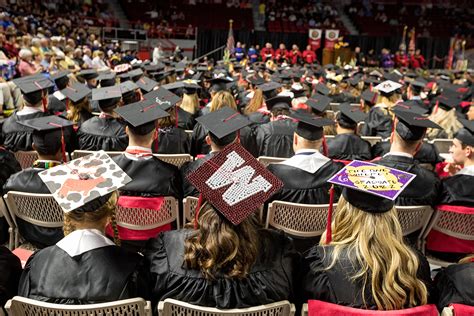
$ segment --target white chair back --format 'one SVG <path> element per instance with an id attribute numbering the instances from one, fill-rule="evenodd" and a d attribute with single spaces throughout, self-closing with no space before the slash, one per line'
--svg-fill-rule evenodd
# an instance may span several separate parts
<path id="1" fill-rule="evenodd" d="M 198 203 L 198 198 L 189 196 L 183 199 L 183 209 L 184 213 L 183 218 L 183 227 L 188 222 L 192 222 L 194 219 L 195 214 L 197 205 Z"/>
<path id="2" fill-rule="evenodd" d="M 18 151 L 13 153 L 16 159 L 19 163 L 22 169 L 24 169 L 32 167 L 33 163 L 38 159 L 38 155 L 36 151 Z"/>
<path id="3" fill-rule="evenodd" d="M 405 236 L 420 230 L 420 234 L 418 237 L 418 246 L 422 236 L 424 231 L 428 225 L 430 220 L 433 215 L 434 211 L 431 206 L 427 205 L 421 206 L 396 206 L 399 221 L 402 228 L 403 234 Z"/>
<path id="4" fill-rule="evenodd" d="M 266 167 L 270 164 L 277 163 L 284 161 L 289 158 L 277 157 L 263 156 L 259 156 L 257 159 L 258 161 Z"/>
<path id="5" fill-rule="evenodd" d="M 371 145 L 372 146 L 381 141 L 382 141 L 382 138 L 379 136 L 361 136 L 361 138 L 369 142 Z"/>
<path id="6" fill-rule="evenodd" d="M 163 161 L 176 166 L 176 167 L 181 168 L 182 165 L 193 160 L 192 156 L 188 154 L 154 154 L 155 157 Z"/>

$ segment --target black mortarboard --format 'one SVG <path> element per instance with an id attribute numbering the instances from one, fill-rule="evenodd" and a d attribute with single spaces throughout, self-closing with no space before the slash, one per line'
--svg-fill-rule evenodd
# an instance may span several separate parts
<path id="1" fill-rule="evenodd" d="M 123 97 L 127 97 L 132 94 L 138 89 L 138 85 L 135 82 L 131 81 L 126 81 L 119 84 L 122 96 Z"/>
<path id="2" fill-rule="evenodd" d="M 474 121 L 470 120 L 463 119 L 459 119 L 459 120 L 462 124 L 465 127 L 461 129 L 456 133 L 455 138 L 459 140 L 464 144 L 471 146 L 474 146 Z"/>
<path id="3" fill-rule="evenodd" d="M 145 92 L 149 92 L 153 90 L 158 84 L 157 82 L 147 77 L 144 76 L 142 77 L 136 81 L 134 82 L 137 84 L 139 88 Z"/>
<path id="4" fill-rule="evenodd" d="M 426 85 L 426 81 L 422 80 L 422 78 L 418 78 L 416 79 L 409 84 L 416 90 L 422 90 L 424 89 Z"/>
<path id="5" fill-rule="evenodd" d="M 291 91 L 294 95 L 294 98 L 298 98 L 306 96 L 306 90 L 304 89 L 291 89 Z"/>
<path id="6" fill-rule="evenodd" d="M 43 154 L 47 154 L 52 155 L 57 153 L 62 147 L 62 138 L 65 134 L 70 135 L 71 131 L 65 128 L 72 126 L 73 122 L 54 115 L 50 116 L 46 116 L 17 122 L 32 129 L 33 129 L 32 139 L 37 151 Z"/>
<path id="7" fill-rule="evenodd" d="M 394 203 L 392 200 L 378 196 L 373 194 L 352 189 L 348 188 L 343 188 L 342 195 L 350 204 L 363 211 L 371 213 L 384 213 L 390 211 L 394 207 Z"/>
<path id="8" fill-rule="evenodd" d="M 97 77 L 97 81 L 99 82 L 101 87 L 107 87 L 112 86 L 116 84 L 116 74 L 113 72 L 103 72 L 98 74 L 100 75 Z"/>
<path id="9" fill-rule="evenodd" d="M 224 78 L 216 78 L 211 80 L 210 79 L 211 85 L 210 91 L 211 90 L 217 92 L 227 90 L 228 85 L 231 81 L 231 80 Z"/>
<path id="10" fill-rule="evenodd" d="M 365 120 L 367 118 L 367 114 L 357 109 L 352 108 L 349 103 L 343 103 L 339 105 L 339 109 L 340 113 L 337 120 L 341 120 L 351 125 L 355 125 L 360 122 Z"/>
<path id="11" fill-rule="evenodd" d="M 369 90 L 371 89 L 366 89 L 361 93 L 361 97 L 364 101 L 370 105 L 374 105 L 377 103 L 379 95 L 375 92 Z"/>
<path id="12" fill-rule="evenodd" d="M 422 116 L 418 114 L 408 111 L 395 110 L 393 111 L 399 121 L 396 125 L 396 131 L 399 136 L 403 139 L 409 141 L 420 140 L 423 138 L 427 128 L 434 128 L 441 129 L 441 127 L 432 121 L 427 117 Z"/>
<path id="13" fill-rule="evenodd" d="M 360 82 L 362 76 L 360 75 L 356 75 L 351 78 L 347 79 L 347 81 L 350 85 L 355 86 Z"/>
<path id="14" fill-rule="evenodd" d="M 266 100 L 266 103 L 267 109 L 271 111 L 273 109 L 283 108 L 287 109 L 291 108 L 291 104 L 292 98 L 288 96 L 279 96 L 279 95 L 272 98 Z"/>
<path id="15" fill-rule="evenodd" d="M 122 73 L 118 75 L 118 77 L 120 80 L 120 82 L 124 82 L 130 80 L 130 77 L 129 72 L 124 72 L 126 73 Z"/>
<path id="16" fill-rule="evenodd" d="M 120 100 L 122 96 L 121 90 L 119 85 L 114 85 L 116 86 L 94 89 L 92 91 L 92 100 L 94 101 L 98 101 L 100 109 L 104 109 L 115 106 Z"/>
<path id="17" fill-rule="evenodd" d="M 310 106 L 313 111 L 314 112 L 320 114 L 324 113 L 328 107 L 331 101 L 332 100 L 328 97 L 324 95 L 318 94 L 314 94 L 314 95 L 304 103 L 309 106 Z"/>
<path id="18" fill-rule="evenodd" d="M 159 87 L 159 88 L 148 93 L 143 96 L 145 100 L 149 100 L 155 103 L 159 104 L 160 108 L 165 111 L 166 111 L 177 104 L 177 103 L 181 101 L 181 98 L 175 94 L 169 91 L 163 87 Z"/>
<path id="19" fill-rule="evenodd" d="M 138 68 L 128 72 L 129 77 L 134 81 L 136 81 L 142 77 L 143 76 L 143 72 L 142 69 Z"/>
<path id="20" fill-rule="evenodd" d="M 161 108 L 159 104 L 150 100 L 144 100 L 121 107 L 115 109 L 115 112 L 121 116 L 126 122 L 130 129 L 134 134 L 143 135 L 149 134 L 151 132 L 156 128 L 156 123 L 155 125 L 157 119 L 169 116 L 169 114 Z"/>
<path id="21" fill-rule="evenodd" d="M 292 80 L 292 78 L 290 74 L 288 73 L 283 73 L 285 74 L 280 74 L 279 77 L 282 83 L 285 84 L 291 84 Z"/>
<path id="22" fill-rule="evenodd" d="M 446 111 L 450 111 L 453 108 L 460 104 L 461 100 L 455 97 L 449 96 L 447 96 L 443 94 L 443 95 L 438 96 L 435 100 L 438 101 L 439 107 Z"/>
<path id="23" fill-rule="evenodd" d="M 295 132 L 301 137 L 310 141 L 318 140 L 322 138 L 324 134 L 323 126 L 333 125 L 335 122 L 329 119 L 316 117 L 309 114 L 298 112 L 292 113 L 292 117 L 298 121 L 298 123 Z"/>
<path id="24" fill-rule="evenodd" d="M 265 80 L 261 77 L 257 75 L 252 75 L 246 78 L 246 80 L 250 83 L 256 86 L 261 85 L 265 83 Z"/>
<path id="25" fill-rule="evenodd" d="M 249 125 L 250 121 L 244 116 L 239 113 L 233 109 L 229 107 L 224 107 L 218 110 L 197 118 L 196 121 L 203 125 L 209 132 L 214 139 L 220 140 L 224 140 L 228 136 L 232 136 L 238 131 L 244 127 Z"/>
<path id="26" fill-rule="evenodd" d="M 68 76 L 70 73 L 70 71 L 66 70 L 61 70 L 51 75 L 50 77 L 54 82 L 58 88 L 58 89 L 62 89 L 67 85 L 69 81 L 69 77 Z"/>
<path id="27" fill-rule="evenodd" d="M 271 82 L 268 82 L 258 85 L 258 88 L 262 90 L 263 93 L 269 93 L 282 87 L 283 86 L 279 83 L 273 81 L 269 81 Z"/>
<path id="28" fill-rule="evenodd" d="M 76 82 L 74 82 L 69 86 L 61 90 L 61 93 L 74 103 L 76 103 L 81 100 L 88 96 L 91 92 L 91 88 L 90 90 L 86 85 Z"/>
<path id="29" fill-rule="evenodd" d="M 76 75 L 81 77 L 85 80 L 90 80 L 98 77 L 99 75 L 95 69 L 86 69 L 81 71 Z"/>
<path id="30" fill-rule="evenodd" d="M 24 77 L 18 79 L 14 79 L 13 82 L 18 86 L 21 91 L 23 95 L 24 100 L 33 105 L 39 103 L 42 99 L 44 93 L 49 89 L 54 86 L 53 82 L 47 78 L 40 74 Z"/>
<path id="31" fill-rule="evenodd" d="M 409 100 L 410 101 L 406 101 L 398 103 L 397 103 L 394 109 L 404 111 L 408 111 L 421 115 L 425 114 L 429 111 L 426 107 L 418 105 L 419 104 L 415 101 Z"/>
<path id="32" fill-rule="evenodd" d="M 325 85 L 321 83 L 318 83 L 315 87 L 316 92 L 318 92 L 318 93 L 326 96 L 329 95 L 330 91 L 328 87 Z"/>
<path id="33" fill-rule="evenodd" d="M 201 85 L 200 87 L 195 80 L 186 80 L 182 82 L 184 83 L 183 92 L 185 94 L 193 94 L 197 93 L 197 91 L 201 89 Z"/>
<path id="34" fill-rule="evenodd" d="M 161 63 L 157 64 L 151 64 L 144 66 L 144 70 L 148 73 L 157 72 L 163 70 L 165 67 L 165 65 Z"/>

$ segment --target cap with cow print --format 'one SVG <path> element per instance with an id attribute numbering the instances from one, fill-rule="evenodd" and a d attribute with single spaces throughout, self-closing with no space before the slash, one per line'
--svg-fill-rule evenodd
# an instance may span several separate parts
<path id="1" fill-rule="evenodd" d="M 131 181 L 131 178 L 103 151 L 99 151 L 90 155 L 79 158 L 62 165 L 42 171 L 39 175 L 65 213 L 75 210 L 90 211 L 94 211 L 98 208 L 91 205 L 92 202 L 102 200 L 108 195 Z M 90 207 L 84 208 L 87 203 Z M 102 205 L 109 199 L 107 197 Z"/>

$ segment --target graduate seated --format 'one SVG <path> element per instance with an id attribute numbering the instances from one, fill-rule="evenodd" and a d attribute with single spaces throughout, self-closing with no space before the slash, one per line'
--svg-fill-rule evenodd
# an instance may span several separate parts
<path id="1" fill-rule="evenodd" d="M 50 169 L 41 177 L 64 211 L 64 238 L 53 245 L 34 253 L 27 262 L 20 281 L 18 295 L 41 301 L 59 304 L 89 304 L 107 302 L 141 296 L 146 298 L 146 281 L 139 278 L 144 274 L 139 272 L 143 263 L 142 256 L 137 253 L 129 252 L 117 246 L 118 238 L 116 228 L 113 241 L 104 236 L 105 226 L 110 222 L 115 227 L 115 213 L 118 196 L 116 189 L 119 189 L 131 179 L 102 151 L 67 164 Z"/>
<path id="2" fill-rule="evenodd" d="M 22 170 L 22 169 L 19 163 L 15 158 L 14 154 L 6 149 L 0 146 L 0 192 L 3 197 L 3 193 L 4 195 L 3 188 L 4 184 L 6 183 L 9 177 L 13 174 L 18 172 Z M 0 217 L 0 244 L 4 244 L 8 241 L 9 235 L 8 230 L 9 226 L 4 216 Z"/>
<path id="3" fill-rule="evenodd" d="M 66 98 L 67 110 L 59 115 L 73 122 L 75 130 L 77 131 L 83 123 L 93 117 L 91 110 L 89 98 L 91 94 L 91 90 L 86 86 L 82 84 L 78 83 L 74 83 L 60 91 Z"/>
<path id="4" fill-rule="evenodd" d="M 3 188 L 3 192 L 16 191 L 30 193 L 49 194 L 50 192 L 47 187 L 40 178 L 39 173 L 56 166 L 60 165 L 65 158 L 65 154 L 63 144 L 68 141 L 73 133 L 72 126 L 72 122 L 56 116 L 45 116 L 38 118 L 22 121 L 20 123 L 33 130 L 32 138 L 33 144 L 33 149 L 38 153 L 38 158 L 31 167 L 14 174 L 10 177 Z M 43 227 L 29 223 L 18 217 L 16 219 L 20 235 L 28 242 L 39 248 L 53 245 L 64 237 L 62 229 Z"/>
<path id="5" fill-rule="evenodd" d="M 379 167 L 362 167 L 359 177 L 356 172 L 344 176 L 345 169 L 337 174 L 337 183 L 350 186 L 343 189 L 332 221 L 328 223 L 327 231 L 322 235 L 320 244 L 313 247 L 306 256 L 302 269 L 302 300 L 314 299 L 355 308 L 382 310 L 396 310 L 428 304 L 436 300 L 430 275 L 430 267 L 424 256 L 404 243 L 401 228 L 393 201 L 387 198 L 375 195 L 370 190 L 363 190 L 364 185 L 355 185 L 368 180 L 363 175 L 373 168 L 375 175 Z M 404 184 L 399 187 L 403 190 Z"/>
<path id="6" fill-rule="evenodd" d="M 366 119 L 366 114 L 358 110 L 352 110 L 349 104 L 346 103 L 339 106 L 339 111 L 340 111 L 336 117 L 336 129 L 337 135 L 332 139 L 328 139 L 327 143 L 328 149 L 328 157 L 332 159 L 343 160 L 369 160 L 372 158 L 371 153 L 371 146 L 369 142 L 363 139 L 358 135 L 356 133 L 358 123 Z"/>
<path id="7" fill-rule="evenodd" d="M 114 109 L 120 105 L 122 95 L 119 85 L 110 87 L 100 88 L 92 90 L 92 101 L 97 101 L 101 111 L 99 117 L 93 117 L 82 124 L 78 131 L 79 147 L 82 150 L 86 150 L 95 151 L 99 150 L 110 151 L 124 151 L 128 144 L 128 138 L 125 132 L 125 127 L 123 123 L 117 119 Z"/>
<path id="8" fill-rule="evenodd" d="M 283 234 L 275 231 L 263 229 L 254 213 L 263 202 L 281 186 L 280 181 L 263 168 L 256 160 L 238 144 L 231 144 L 187 177 L 199 190 L 205 203 L 198 205 L 195 222 L 184 229 L 164 233 L 149 242 L 145 255 L 150 266 L 152 305 L 167 298 L 173 298 L 193 304 L 224 309 L 249 307 L 284 300 L 293 301 L 294 297 L 296 265 L 299 260 L 299 254 L 295 251 L 291 240 Z M 255 179 L 249 183 L 247 177 L 248 173 Z"/>
<path id="9" fill-rule="evenodd" d="M 32 145 L 32 129 L 18 123 L 22 121 L 45 116 L 47 115 L 48 89 L 55 85 L 41 74 L 19 78 L 14 80 L 14 82 L 20 89 L 22 93 L 24 102 L 21 110 L 15 112 L 3 122 L 2 129 L 2 135 L 4 147 L 14 152 L 19 151 L 29 151 L 33 150 Z"/>
<path id="10" fill-rule="evenodd" d="M 3 271 L 0 275 L 0 313 L 3 309 L 4 304 L 5 305 L 7 301 L 17 294 L 18 290 L 18 286 L 22 270 L 20 259 L 11 252 L 10 250 L 3 246 L 0 246 L 0 271 Z"/>
<path id="11" fill-rule="evenodd" d="M 69 84 L 69 71 L 62 70 L 52 75 L 51 74 L 51 78 L 54 82 L 56 86 L 57 90 L 51 95 L 49 95 L 48 106 L 48 110 L 49 114 L 53 115 L 57 115 L 67 110 L 66 97 L 61 90 L 65 89 Z"/>

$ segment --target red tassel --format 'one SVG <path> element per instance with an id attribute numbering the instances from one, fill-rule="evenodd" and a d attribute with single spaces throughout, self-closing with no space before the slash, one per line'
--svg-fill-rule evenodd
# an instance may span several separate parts
<path id="1" fill-rule="evenodd" d="M 62 127 L 61 129 L 61 143 L 62 159 L 63 163 L 65 163 L 67 162 L 66 157 L 66 148 L 64 135 Z"/>
<path id="2" fill-rule="evenodd" d="M 47 111 L 47 101 L 48 101 L 46 97 L 46 96 L 43 95 L 42 100 L 43 112 L 46 113 Z"/>
<path id="3" fill-rule="evenodd" d="M 329 200 L 328 215 L 327 219 L 326 236 L 326 244 L 330 244 L 332 240 L 332 226 L 331 228 L 332 222 L 333 203 L 334 201 L 334 185 L 331 185 L 331 187 L 329 191 L 330 196 Z"/>
<path id="4" fill-rule="evenodd" d="M 203 197 L 202 194 L 199 194 L 199 196 L 195 213 L 194 225 L 194 229 L 197 229 L 198 227 L 198 219 L 200 211 L 201 206 L 203 201 Z"/>
<path id="5" fill-rule="evenodd" d="M 325 136 L 323 136 L 322 144 L 323 150 L 323 155 L 327 157 L 328 157 L 328 148 Z"/>
<path id="6" fill-rule="evenodd" d="M 155 153 L 158 153 L 159 145 L 159 129 L 158 126 L 155 130 L 155 143 L 154 150 L 155 148 Z"/>
<path id="7" fill-rule="evenodd" d="M 434 110 L 433 113 L 436 114 L 438 110 L 439 106 L 439 100 L 437 100 L 435 104 Z"/>

